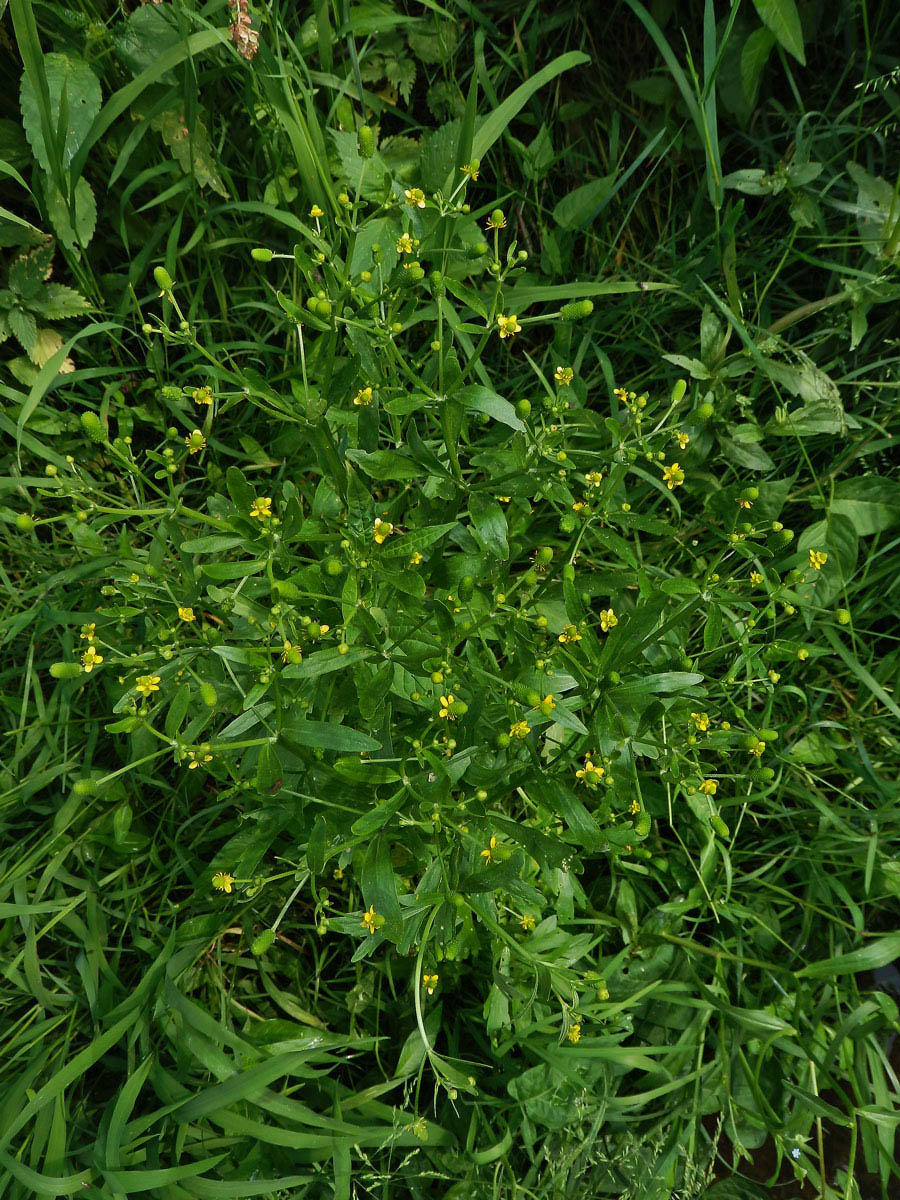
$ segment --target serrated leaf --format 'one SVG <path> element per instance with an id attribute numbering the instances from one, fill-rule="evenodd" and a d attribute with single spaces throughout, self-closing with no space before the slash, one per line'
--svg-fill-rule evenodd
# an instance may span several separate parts
<path id="1" fill-rule="evenodd" d="M 192 175 L 200 187 L 208 187 L 226 199 L 228 194 L 217 168 L 206 127 L 200 116 L 195 113 L 189 123 L 183 110 L 169 109 L 151 119 L 151 127 L 158 132 L 185 174 Z"/>
<path id="2" fill-rule="evenodd" d="M 52 131 L 56 137 L 61 110 L 61 96 L 65 92 L 68 118 L 62 147 L 52 147 L 52 157 L 63 169 L 69 166 L 101 108 L 102 98 L 100 82 L 86 62 L 74 56 L 58 53 L 48 53 L 42 58 L 49 95 Z M 46 146 L 38 101 L 29 73 L 25 71 L 22 77 L 20 96 L 23 121 L 26 136 L 38 162 L 45 172 L 51 172 L 51 148 Z"/>
<path id="3" fill-rule="evenodd" d="M 37 336 L 37 328 L 34 316 L 20 307 L 12 307 L 7 314 L 7 320 L 10 331 L 28 355 L 32 358 L 35 349 Z"/>
<path id="4" fill-rule="evenodd" d="M 74 191 L 74 225 L 68 205 L 52 180 L 48 176 L 45 181 L 45 191 L 48 215 L 59 240 L 67 249 L 74 250 L 88 245 L 92 238 L 96 227 L 97 217 L 97 206 L 93 190 L 85 178 L 79 178 Z"/>
<path id="5" fill-rule="evenodd" d="M 91 308 L 89 301 L 74 289 L 62 284 L 50 282 L 44 285 L 39 296 L 30 303 L 31 310 L 48 320 L 56 320 L 81 315 Z"/>

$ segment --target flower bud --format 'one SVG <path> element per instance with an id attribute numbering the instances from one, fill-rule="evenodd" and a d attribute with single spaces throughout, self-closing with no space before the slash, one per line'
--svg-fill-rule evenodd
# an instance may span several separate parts
<path id="1" fill-rule="evenodd" d="M 266 248 L 259 247 L 251 249 L 251 257 L 256 261 L 266 263 L 272 261 L 275 253 L 271 250 Z"/>
<path id="2" fill-rule="evenodd" d="M 170 291 L 173 287 L 173 281 L 167 270 L 161 266 L 156 266 L 153 273 L 156 284 L 163 291 Z"/>
<path id="3" fill-rule="evenodd" d="M 570 322 L 585 318 L 592 314 L 594 306 L 592 301 L 588 299 L 583 300 L 575 301 L 564 305 L 560 311 L 560 316 L 563 321 Z"/>

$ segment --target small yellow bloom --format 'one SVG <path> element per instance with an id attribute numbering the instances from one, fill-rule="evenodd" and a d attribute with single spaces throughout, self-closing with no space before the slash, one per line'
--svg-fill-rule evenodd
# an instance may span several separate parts
<path id="1" fill-rule="evenodd" d="M 135 690 L 145 697 L 149 697 L 152 694 L 159 691 L 160 676 L 148 675 L 137 676 Z"/>
<path id="2" fill-rule="evenodd" d="M 318 219 L 324 216 L 324 212 L 318 204 L 313 204 L 312 208 L 310 209 L 309 216 L 314 219 Z"/>
<path id="3" fill-rule="evenodd" d="M 228 873 L 220 872 L 213 875 L 212 880 L 212 884 L 215 889 L 229 894 L 233 891 L 233 887 L 235 882 L 235 877 Z"/>
<path id="4" fill-rule="evenodd" d="M 629 393 L 625 388 L 618 387 L 613 389 L 613 395 L 620 403 L 625 404 L 636 399 L 636 395 L 633 391 Z"/>
<path id="5" fill-rule="evenodd" d="M 287 638 L 283 643 L 281 658 L 284 664 L 288 664 L 290 662 L 299 663 L 302 657 L 302 653 Z"/>
<path id="6" fill-rule="evenodd" d="M 195 614 L 193 608 L 189 606 L 178 606 L 178 618 L 184 622 L 193 622 L 195 619 Z"/>
<path id="7" fill-rule="evenodd" d="M 760 739 L 757 739 L 748 749 L 748 751 L 752 756 L 761 757 L 765 750 L 766 743 Z"/>
<path id="8" fill-rule="evenodd" d="M 601 610 L 599 617 L 602 631 L 605 633 L 618 624 L 618 619 L 611 607 L 606 610 Z"/>
<path id="9" fill-rule="evenodd" d="M 710 726 L 710 720 L 709 715 L 705 712 L 691 712 L 690 717 L 693 722 L 696 729 L 701 732 L 705 732 L 709 730 Z"/>
<path id="10" fill-rule="evenodd" d="M 256 518 L 261 521 L 264 521 L 272 515 L 272 501 L 270 497 L 258 497 L 253 500 L 251 506 L 249 515 Z"/>
<path id="11" fill-rule="evenodd" d="M 97 652 L 95 647 L 91 644 L 82 655 L 82 665 L 85 672 L 90 673 L 95 665 L 102 663 L 104 657 Z"/>
<path id="12" fill-rule="evenodd" d="M 410 557 L 410 565 L 415 566 L 420 564 L 423 560 L 423 556 L 421 552 L 415 551 Z"/>
<path id="13" fill-rule="evenodd" d="M 591 471 L 586 476 L 586 481 L 593 487 L 599 487 L 603 480 L 603 474 L 599 471 Z"/>
<path id="14" fill-rule="evenodd" d="M 511 497 L 507 495 L 503 496 L 497 496 L 496 498 L 499 502 L 506 503 L 510 503 Z"/>
<path id="15" fill-rule="evenodd" d="M 530 727 L 527 721 L 523 719 L 511 725 L 509 733 L 510 738 L 525 738 L 530 731 Z"/>
<path id="16" fill-rule="evenodd" d="M 499 330 L 500 339 L 513 336 L 522 329 L 518 321 L 516 314 L 510 315 L 501 315 L 497 317 L 497 323 Z"/>
<path id="17" fill-rule="evenodd" d="M 379 545 L 383 544 L 386 539 L 395 532 L 393 524 L 380 518 L 376 518 L 374 523 L 373 534 L 374 541 Z"/>
<path id="18" fill-rule="evenodd" d="M 397 240 L 396 245 L 396 249 L 398 253 L 412 254 L 414 249 L 411 237 L 408 232 L 404 232 Z"/>
<path id="19" fill-rule="evenodd" d="M 192 393 L 192 397 L 197 404 L 207 405 L 211 405 L 213 400 L 213 395 L 211 389 L 207 386 L 203 386 L 195 389 Z"/>
<path id="20" fill-rule="evenodd" d="M 742 509 L 749 510 L 752 506 L 752 502 L 748 499 L 740 496 L 736 498 L 737 505 Z"/>
<path id="21" fill-rule="evenodd" d="M 685 476 L 683 470 L 676 461 L 663 469 L 663 480 L 669 490 L 673 490 L 674 488 L 683 484 Z"/>
<path id="22" fill-rule="evenodd" d="M 199 754 L 192 750 L 187 751 L 189 760 L 188 769 L 191 770 L 197 769 L 201 764 L 205 764 L 211 761 L 213 757 L 211 753 L 203 754 Z"/>
<path id="23" fill-rule="evenodd" d="M 824 566 L 827 561 L 828 557 L 827 553 L 822 551 L 816 551 L 811 549 L 809 552 L 809 564 L 812 569 L 819 571 Z"/>
<path id="24" fill-rule="evenodd" d="M 491 231 L 498 230 L 506 227 L 506 221 L 505 216 L 501 210 L 497 209 L 491 213 L 486 222 L 486 230 Z"/>
<path id="25" fill-rule="evenodd" d="M 196 454 L 205 449 L 207 444 L 206 439 L 202 432 L 198 429 L 194 429 L 189 435 L 185 437 L 184 441 L 190 455 Z"/>
<path id="26" fill-rule="evenodd" d="M 574 370 L 570 367 L 557 366 L 554 373 L 554 380 L 559 387 L 566 387 L 571 385 L 574 377 Z"/>
<path id="27" fill-rule="evenodd" d="M 677 430 L 673 436 L 681 450 L 684 450 L 690 442 L 690 438 L 687 433 Z"/>
<path id="28" fill-rule="evenodd" d="M 373 388 L 370 386 L 359 390 L 353 399 L 354 406 L 367 406 L 372 402 L 373 396 Z"/>
<path id="29" fill-rule="evenodd" d="M 591 786 L 595 786 L 605 776 L 605 769 L 593 762 L 591 754 L 586 754 L 584 760 L 584 765 L 575 772 L 576 778 Z"/>
<path id="30" fill-rule="evenodd" d="M 368 933 L 373 934 L 378 926 L 378 915 L 375 911 L 373 905 L 370 905 L 368 910 L 364 914 L 361 925 L 367 929 Z"/>
<path id="31" fill-rule="evenodd" d="M 558 635 L 558 641 L 562 644 L 570 644 L 582 640 L 581 634 L 578 631 L 577 627 L 573 624 L 568 624 L 560 635 Z"/>
<path id="32" fill-rule="evenodd" d="M 436 973 L 424 973 L 422 980 L 422 985 L 429 995 L 433 995 L 435 988 L 439 981 L 439 975 Z"/>
<path id="33" fill-rule="evenodd" d="M 95 639 L 96 623 L 92 622 L 81 626 L 80 638 L 87 640 L 90 645 Z"/>
<path id="34" fill-rule="evenodd" d="M 809 656 L 809 652 L 806 648 L 802 648 L 798 650 L 797 655 L 798 660 L 802 661 L 806 661 Z"/>
<path id="35" fill-rule="evenodd" d="M 424 209 L 426 202 L 424 192 L 419 188 L 405 189 L 404 195 L 407 205 L 411 207 L 416 207 L 420 209 Z"/>
<path id="36" fill-rule="evenodd" d="M 343 879 L 343 871 L 340 867 L 336 867 L 333 872 L 333 880 L 339 881 Z"/>
<path id="37" fill-rule="evenodd" d="M 129 577 L 129 582 L 136 585 L 140 580 L 140 576 L 136 573 L 131 573 Z"/>
<path id="38" fill-rule="evenodd" d="M 540 709 L 545 716 L 549 716 L 556 706 L 556 702 L 552 694 L 547 694 L 535 707 Z"/>
<path id="39" fill-rule="evenodd" d="M 781 676 L 779 672 L 778 672 L 773 669 L 769 669 L 767 673 L 769 679 L 773 684 L 777 684 L 780 680 Z"/>
<path id="40" fill-rule="evenodd" d="M 466 175 L 470 180 L 474 182 L 478 180 L 480 166 L 476 163 L 465 164 L 459 170 Z"/>
<path id="41" fill-rule="evenodd" d="M 763 575 L 757 571 L 753 571 L 750 575 L 750 582 L 755 586 L 757 586 L 763 582 Z"/>
<path id="42" fill-rule="evenodd" d="M 577 1044 L 581 1037 L 581 1025 L 578 1023 L 574 1023 L 569 1028 L 566 1035 L 569 1041 L 573 1044 Z"/>
<path id="43" fill-rule="evenodd" d="M 535 926 L 535 918 L 530 912 L 522 915 L 520 923 L 522 928 L 526 933 L 534 930 Z"/>
<path id="44" fill-rule="evenodd" d="M 716 780 L 709 778 L 702 781 L 698 789 L 701 793 L 708 795 L 715 795 L 718 788 L 718 784 Z"/>
<path id="45" fill-rule="evenodd" d="M 588 505 L 581 501 L 577 501 L 572 504 L 572 511 L 579 515 L 586 510 L 590 512 Z"/>
<path id="46" fill-rule="evenodd" d="M 488 863 L 494 862 L 493 853 L 497 846 L 497 839 L 495 835 L 492 835 L 490 839 L 489 846 L 484 849 L 480 852 L 480 856 Z"/>
<path id="47" fill-rule="evenodd" d="M 630 813 L 632 816 L 636 816 L 640 814 L 641 810 L 641 806 L 639 801 L 636 797 L 632 799 L 630 806 Z"/>
<path id="48" fill-rule="evenodd" d="M 452 692 L 447 695 L 441 695 L 439 699 L 440 703 L 439 716 L 442 718 L 451 720 L 455 719 L 451 712 L 451 707 L 456 699 Z"/>

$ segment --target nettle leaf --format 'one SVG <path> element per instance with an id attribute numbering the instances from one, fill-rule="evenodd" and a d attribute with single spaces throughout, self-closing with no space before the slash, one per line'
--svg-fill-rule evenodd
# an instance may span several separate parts
<path id="1" fill-rule="evenodd" d="M 85 178 L 78 179 L 71 201 L 66 201 L 49 175 L 45 180 L 45 192 L 48 215 L 59 240 L 67 249 L 72 250 L 87 246 L 93 236 L 97 221 L 97 206 L 93 190 Z M 72 212 L 74 208 L 74 222 Z"/>
<path id="2" fill-rule="evenodd" d="M 92 309 L 89 301 L 74 289 L 62 284 L 50 282 L 44 285 L 40 296 L 29 303 L 32 311 L 49 320 L 57 320 L 80 315 Z"/>
<path id="3" fill-rule="evenodd" d="M 56 137 L 61 111 L 61 97 L 65 94 L 67 117 L 62 146 L 48 147 L 45 142 L 38 99 L 30 75 L 27 71 L 22 74 L 20 96 L 24 130 L 36 159 L 45 172 L 51 172 L 51 161 L 66 169 L 71 163 L 101 108 L 102 98 L 100 82 L 87 63 L 77 57 L 60 53 L 48 53 L 42 58 L 49 94 L 52 133 Z"/>
<path id="4" fill-rule="evenodd" d="M 31 358 L 35 351 L 37 336 L 37 326 L 34 316 L 20 307 L 12 307 L 7 314 L 7 320 L 10 331 Z"/>
<path id="5" fill-rule="evenodd" d="M 160 134 L 184 173 L 193 176 L 199 187 L 209 187 L 224 198 L 228 198 L 228 193 L 218 171 L 206 127 L 201 117 L 195 112 L 189 122 L 183 110 L 169 109 L 151 119 L 151 127 Z"/>
<path id="6" fill-rule="evenodd" d="M 144 4 L 131 13 L 127 20 L 116 27 L 114 34 L 115 51 L 121 62 L 136 76 L 156 63 L 161 55 L 181 42 L 183 38 L 169 19 L 168 6 Z M 171 87 L 176 81 L 173 71 L 166 71 L 159 78 L 158 83 Z"/>

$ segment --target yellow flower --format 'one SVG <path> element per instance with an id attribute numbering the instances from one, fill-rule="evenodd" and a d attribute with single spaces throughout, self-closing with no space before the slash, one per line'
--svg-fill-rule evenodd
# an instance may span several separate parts
<path id="1" fill-rule="evenodd" d="M 212 880 L 212 884 L 215 889 L 229 894 L 233 891 L 233 887 L 235 882 L 235 877 L 228 873 L 220 872 L 213 875 Z"/>
<path id="2" fill-rule="evenodd" d="M 145 697 L 149 697 L 151 694 L 159 691 L 160 676 L 148 675 L 137 676 L 135 690 Z"/>
<path id="3" fill-rule="evenodd" d="M 190 455 L 196 454 L 205 449 L 207 444 L 206 439 L 203 434 L 199 429 L 194 429 L 189 435 L 185 437 L 184 441 Z"/>
<path id="4" fill-rule="evenodd" d="M 557 366 L 554 373 L 554 380 L 559 387 L 570 386 L 574 377 L 574 370 L 570 367 Z"/>
<path id="5" fill-rule="evenodd" d="M 85 672 L 90 673 L 95 665 L 103 662 L 103 656 L 97 653 L 96 648 L 91 644 L 82 655 L 82 665 Z"/>
<path id="6" fill-rule="evenodd" d="M 473 182 L 478 181 L 480 165 L 477 161 L 460 167 L 460 171 L 466 175 Z"/>
<path id="7" fill-rule="evenodd" d="M 396 249 L 398 253 L 412 254 L 414 251 L 412 240 L 408 232 L 404 232 L 397 240 L 396 245 Z"/>
<path id="8" fill-rule="evenodd" d="M 598 471 L 591 471 L 586 476 L 587 482 L 593 487 L 598 487 L 601 485 L 603 478 L 603 474 Z"/>
<path id="9" fill-rule="evenodd" d="M 809 564 L 812 569 L 819 571 L 824 566 L 827 561 L 828 556 L 826 552 L 811 550 L 809 552 Z"/>
<path id="10" fill-rule="evenodd" d="M 429 995 L 433 995 L 436 986 L 439 980 L 439 975 L 436 973 L 426 973 L 423 975 L 422 982 L 423 986 Z"/>
<path id="11" fill-rule="evenodd" d="M 451 720 L 455 719 L 451 712 L 451 707 L 455 701 L 455 697 L 453 693 L 439 696 L 440 702 L 439 717 Z"/>
<path id="12" fill-rule="evenodd" d="M 526 720 L 523 719 L 511 725 L 509 733 L 510 738 L 526 738 L 531 729 Z"/>
<path id="13" fill-rule="evenodd" d="M 373 388 L 370 386 L 359 390 L 353 400 L 354 406 L 367 406 L 372 402 L 373 396 Z"/>
<path id="14" fill-rule="evenodd" d="M 207 386 L 203 386 L 193 390 L 192 397 L 196 404 L 211 405 L 213 400 L 212 390 Z"/>
<path id="15" fill-rule="evenodd" d="M 774 669 L 770 669 L 767 673 L 768 677 L 773 684 L 777 684 L 780 680 L 781 676 L 779 672 L 775 671 Z"/>
<path id="16" fill-rule="evenodd" d="M 190 749 L 187 753 L 190 760 L 188 764 L 188 769 L 193 770 L 198 768 L 201 764 L 205 764 L 211 761 L 213 756 L 209 753 L 205 754 L 200 754 Z"/>
<path id="17" fill-rule="evenodd" d="M 752 756 L 761 757 L 765 750 L 765 742 L 758 738 L 752 745 L 748 747 L 748 751 Z"/>
<path id="18" fill-rule="evenodd" d="M 480 856 L 488 863 L 494 862 L 493 853 L 497 846 L 497 839 L 495 835 L 492 835 L 490 839 L 489 846 L 484 849 L 480 852 Z"/>
<path id="19" fill-rule="evenodd" d="M 195 616 L 193 608 L 189 606 L 178 606 L 178 615 L 180 619 L 185 622 L 192 622 L 195 620 Z"/>
<path id="20" fill-rule="evenodd" d="M 556 706 L 556 703 L 552 694 L 547 694 L 535 707 L 540 709 L 544 716 L 549 716 Z"/>
<path id="21" fill-rule="evenodd" d="M 523 914 L 520 923 L 523 930 L 530 933 L 535 927 L 535 917 L 531 914 Z"/>
<path id="22" fill-rule="evenodd" d="M 501 315 L 497 317 L 500 338 L 503 339 L 514 335 L 521 330 L 521 326 L 518 321 L 516 314 L 510 315 Z"/>
<path id="23" fill-rule="evenodd" d="M 80 639 L 86 639 L 91 644 L 95 639 L 96 623 L 92 622 L 81 626 Z"/>
<path id="24" fill-rule="evenodd" d="M 750 575 L 750 582 L 755 586 L 757 586 L 763 582 L 763 575 L 757 571 L 753 571 Z"/>
<path id="25" fill-rule="evenodd" d="M 383 544 L 386 539 L 394 532 L 394 528 L 393 524 L 380 518 L 376 518 L 374 524 L 373 533 L 374 541 L 379 545 Z"/>
<path id="26" fill-rule="evenodd" d="M 284 640 L 281 657 L 284 664 L 291 662 L 298 663 L 302 657 L 302 653 L 288 640 Z"/>
<path id="27" fill-rule="evenodd" d="M 584 502 L 579 501 L 572 503 L 572 511 L 578 514 L 580 514 L 589 508 Z"/>
<path id="28" fill-rule="evenodd" d="M 251 506 L 249 515 L 258 519 L 263 522 L 272 515 L 272 500 L 268 497 L 258 497 L 253 500 Z"/>
<path id="29" fill-rule="evenodd" d="M 574 624 L 568 624 L 563 631 L 558 637 L 558 641 L 562 644 L 569 644 L 582 640 L 577 628 Z"/>
<path id="30" fill-rule="evenodd" d="M 314 219 L 318 219 L 324 216 L 324 212 L 318 204 L 313 204 L 312 208 L 310 209 L 309 216 Z"/>
<path id="31" fill-rule="evenodd" d="M 676 431 L 673 436 L 681 450 L 685 449 L 690 441 L 690 437 L 687 433 L 680 431 Z"/>
<path id="32" fill-rule="evenodd" d="M 411 556 L 409 561 L 410 565 L 414 566 L 418 565 L 423 561 L 423 557 L 421 552 L 415 551 Z"/>
<path id="33" fill-rule="evenodd" d="M 372 935 L 378 926 L 378 915 L 375 910 L 373 905 L 370 905 L 368 910 L 364 914 L 361 924 Z"/>
<path id="34" fill-rule="evenodd" d="M 626 405 L 629 399 L 634 400 L 637 395 L 633 392 L 629 393 L 626 389 L 619 387 L 613 389 L 613 394 L 619 402 Z"/>
<path id="35" fill-rule="evenodd" d="M 567 1031 L 567 1038 L 572 1044 L 576 1044 L 581 1039 L 581 1025 L 578 1023 L 573 1023 Z"/>
<path id="36" fill-rule="evenodd" d="M 336 867 L 333 872 L 333 878 L 337 881 L 343 880 L 343 871 L 340 867 Z"/>
<path id="37" fill-rule="evenodd" d="M 676 461 L 663 469 L 663 480 L 670 491 L 674 488 L 683 484 L 685 476 L 683 470 Z"/>
<path id="38" fill-rule="evenodd" d="M 630 807 L 630 814 L 634 816 L 638 815 L 641 811 L 641 807 L 640 803 L 636 797 L 632 799 Z"/>
<path id="39" fill-rule="evenodd" d="M 698 712 L 691 712 L 690 717 L 694 724 L 696 729 L 701 732 L 705 732 L 709 730 L 710 726 L 710 718 L 706 712 L 696 713 Z"/>
<path id="40" fill-rule="evenodd" d="M 749 510 L 752 506 L 752 502 L 748 499 L 741 496 L 736 498 L 736 502 L 741 509 Z"/>
<path id="41" fill-rule="evenodd" d="M 601 610 L 599 617 L 602 631 L 605 633 L 618 624 L 618 619 L 611 607 L 606 610 Z"/>
<path id="42" fill-rule="evenodd" d="M 798 650 L 797 655 L 798 660 L 802 661 L 806 661 L 809 656 L 809 652 L 806 648 L 802 648 Z"/>
<path id="43" fill-rule="evenodd" d="M 491 231 L 498 230 L 506 227 L 506 221 L 505 216 L 501 210 L 494 209 L 486 222 L 486 230 Z"/>
<path id="44" fill-rule="evenodd" d="M 497 496 L 496 498 L 499 502 L 506 503 L 510 503 L 511 497 L 507 495 L 503 496 Z"/>
<path id="45" fill-rule="evenodd" d="M 583 767 L 575 771 L 575 777 L 589 785 L 594 786 L 602 779 L 605 774 L 605 769 L 601 766 L 596 765 L 592 760 L 591 753 L 585 755 Z"/>
<path id="46" fill-rule="evenodd" d="M 423 209 L 426 204 L 425 196 L 422 190 L 418 188 L 405 189 L 404 196 L 408 206 Z"/>
<path id="47" fill-rule="evenodd" d="M 709 778 L 703 780 L 699 786 L 698 790 L 705 795 L 715 795 L 717 791 L 718 785 L 717 781 Z"/>

